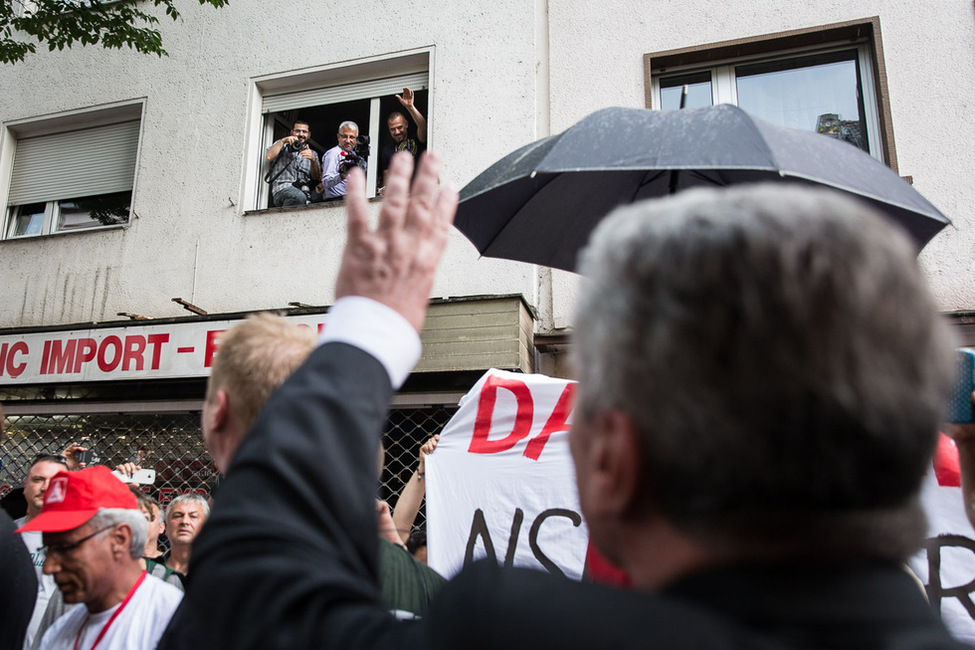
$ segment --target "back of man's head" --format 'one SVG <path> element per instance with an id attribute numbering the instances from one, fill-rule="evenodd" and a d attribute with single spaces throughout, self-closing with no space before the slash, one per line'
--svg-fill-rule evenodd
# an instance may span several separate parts
<path id="1" fill-rule="evenodd" d="M 673 198 L 620 209 L 600 225 L 583 257 L 582 273 L 590 282 L 577 306 L 575 358 L 581 381 L 577 418 L 612 409 L 628 415 L 640 433 L 644 456 L 642 474 L 647 504 L 703 544 L 741 554 L 774 552 L 902 557 L 918 546 L 925 530 L 916 495 L 932 451 L 951 370 L 951 336 L 923 283 L 908 238 L 865 206 L 832 192 L 779 185 L 688 192 Z"/>
<path id="2" fill-rule="evenodd" d="M 207 400 L 211 401 L 217 389 L 225 389 L 230 396 L 231 410 L 242 435 L 251 427 L 269 397 L 304 361 L 315 347 L 316 335 L 312 328 L 299 326 L 279 316 L 263 313 L 250 317 L 226 332 L 219 338 L 219 351 L 214 361 L 207 389 Z"/>

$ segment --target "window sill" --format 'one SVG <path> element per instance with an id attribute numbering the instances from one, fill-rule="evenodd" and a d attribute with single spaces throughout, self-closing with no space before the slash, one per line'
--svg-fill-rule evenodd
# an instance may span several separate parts
<path id="1" fill-rule="evenodd" d="M 68 230 L 45 234 L 29 235 L 13 236 L 0 239 L 0 244 L 11 242 L 36 241 L 47 240 L 58 237 L 96 233 L 102 233 L 107 231 L 124 230 L 128 229 L 132 223 L 124 223 L 98 227 L 73 230 Z"/>
<path id="2" fill-rule="evenodd" d="M 315 203 L 302 206 L 278 207 L 248 210 L 244 211 L 242 216 L 246 217 L 271 215 L 285 213 L 292 213 L 322 210 L 332 210 L 338 208 L 343 208 L 345 204 L 344 200 Z M 382 201 L 383 196 L 378 196 L 367 199 L 368 203 L 376 203 Z"/>

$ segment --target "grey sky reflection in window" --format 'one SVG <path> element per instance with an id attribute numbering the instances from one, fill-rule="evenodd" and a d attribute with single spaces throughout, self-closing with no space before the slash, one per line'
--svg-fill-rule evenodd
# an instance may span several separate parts
<path id="1" fill-rule="evenodd" d="M 860 83 L 855 52 L 840 52 L 830 54 L 784 60 L 736 67 L 736 82 L 738 106 L 756 116 L 784 126 L 823 133 L 849 142 L 868 151 L 866 128 L 861 103 Z"/>
<path id="2" fill-rule="evenodd" d="M 711 72 L 706 72 L 671 77 L 661 80 L 661 109 L 666 110 L 674 110 L 679 108 L 683 86 L 688 84 L 688 96 L 684 108 L 694 108 L 707 107 L 713 104 L 711 81 Z"/>

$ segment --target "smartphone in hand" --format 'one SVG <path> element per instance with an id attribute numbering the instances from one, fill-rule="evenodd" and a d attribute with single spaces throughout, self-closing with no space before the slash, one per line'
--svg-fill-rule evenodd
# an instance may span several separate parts
<path id="1" fill-rule="evenodd" d="M 956 379 L 952 387 L 945 421 L 952 423 L 970 423 L 975 422 L 975 409 L 973 409 L 972 394 L 975 389 L 975 349 L 969 348 L 959 348 L 957 352 L 957 364 Z"/>
<path id="2" fill-rule="evenodd" d="M 78 463 L 84 463 L 86 467 L 90 467 L 100 462 L 101 459 L 99 454 L 92 449 L 88 449 L 84 451 L 77 451 L 75 454 L 75 458 Z"/>

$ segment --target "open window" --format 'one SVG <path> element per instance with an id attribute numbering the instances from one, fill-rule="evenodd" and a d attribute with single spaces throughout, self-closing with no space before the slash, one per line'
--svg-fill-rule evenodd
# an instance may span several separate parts
<path id="1" fill-rule="evenodd" d="M 75 113 L 55 118 L 7 124 L 3 159 L 12 161 L 6 189 L 7 204 L 2 239 L 30 237 L 124 225 L 129 223 L 141 126 L 141 103 L 109 109 Z"/>
<path id="2" fill-rule="evenodd" d="M 259 210 L 271 207 L 269 186 L 264 180 L 270 165 L 264 159 L 265 150 L 277 140 L 288 135 L 295 121 L 308 122 L 311 134 L 309 144 L 320 159 L 323 153 L 336 145 L 339 125 L 348 119 L 359 126 L 359 136 L 369 136 L 369 149 L 367 171 L 367 192 L 369 197 L 375 197 L 382 180 L 380 151 L 391 140 L 385 123 L 388 114 L 397 110 L 405 112 L 396 97 L 406 86 L 415 92 L 415 107 L 427 118 L 430 109 L 429 52 L 405 56 L 316 71 L 256 80 L 255 87 L 259 98 L 258 137 L 250 139 L 254 145 L 249 156 L 253 161 L 254 171 L 245 182 L 245 191 L 253 197 L 252 207 Z M 410 133 L 415 137 L 416 125 L 410 119 Z"/>
<path id="3" fill-rule="evenodd" d="M 650 84 L 648 96 L 650 108 L 679 109 L 683 86 L 689 88 L 685 108 L 731 103 L 762 119 L 788 127 L 811 130 L 851 143 L 896 169 L 878 18 L 859 21 L 645 55 L 645 64 Z"/>

